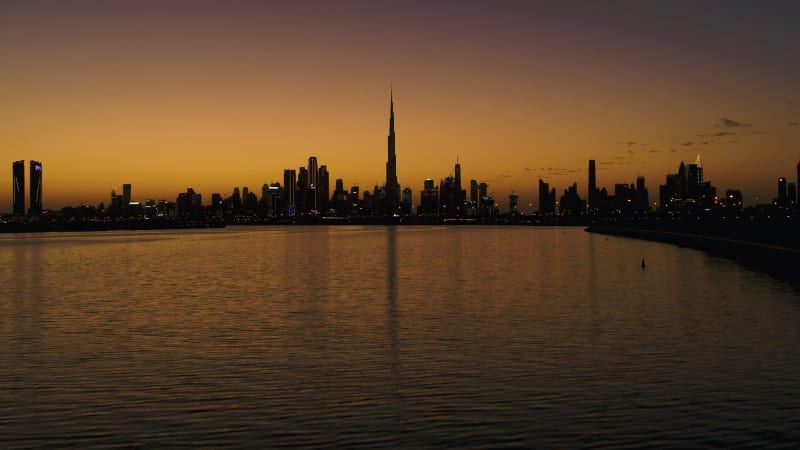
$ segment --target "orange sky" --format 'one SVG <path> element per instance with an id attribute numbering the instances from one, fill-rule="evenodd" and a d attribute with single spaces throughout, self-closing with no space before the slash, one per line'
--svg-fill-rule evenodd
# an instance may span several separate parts
<path id="1" fill-rule="evenodd" d="M 312 154 L 348 187 L 356 183 L 364 189 L 384 181 L 390 85 L 395 97 L 398 174 L 401 185 L 412 187 L 417 204 L 423 179 L 449 176 L 458 157 L 464 178 L 487 182 L 504 209 L 510 190 L 519 192 L 521 204 L 536 203 L 537 180 L 542 177 L 560 192 L 575 181 L 585 196 L 588 158 L 598 160 L 598 184 L 612 190 L 614 184 L 645 176 L 653 202 L 665 175 L 701 152 L 707 177 L 718 189 L 741 188 L 749 205 L 774 198 L 779 175 L 795 183 L 800 151 L 800 11 L 792 2 L 671 2 L 665 5 L 621 1 L 613 11 L 595 2 L 521 2 L 497 2 L 297 2 L 292 4 L 261 2 L 3 2 L 0 11 L 0 146 L 8 188 L 0 190 L 0 211 L 11 210 L 11 161 L 36 159 L 44 164 L 44 207 L 106 203 L 112 188 L 132 182 L 134 200 L 173 199 L 190 185 L 208 201 L 213 191 L 228 195 L 236 185 L 259 193 L 262 183 L 282 181 L 283 169 L 303 166 Z"/>

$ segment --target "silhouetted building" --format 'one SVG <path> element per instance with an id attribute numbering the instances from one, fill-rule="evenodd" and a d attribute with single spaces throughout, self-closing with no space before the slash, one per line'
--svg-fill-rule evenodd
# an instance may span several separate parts
<path id="1" fill-rule="evenodd" d="M 588 208 L 590 212 L 591 212 L 597 209 L 596 201 L 597 202 L 596 195 L 597 197 L 596 190 L 597 190 L 596 183 L 596 172 L 595 159 L 589 160 L 588 175 L 588 194 L 587 192 Z"/>
<path id="2" fill-rule="evenodd" d="M 279 215 L 283 208 L 281 204 L 282 190 L 280 183 L 274 182 L 267 186 L 266 183 L 262 189 L 266 191 L 262 195 L 262 200 L 265 206 L 266 216 L 269 217 L 276 217 Z"/>
<path id="3" fill-rule="evenodd" d="M 350 204 L 350 210 L 351 214 L 359 214 L 361 209 L 360 190 L 359 186 L 351 186 L 348 201 Z"/>
<path id="4" fill-rule="evenodd" d="M 716 197 L 716 188 L 712 186 L 710 182 L 704 181 L 702 164 L 699 153 L 695 164 L 690 164 L 688 168 L 682 160 L 677 174 L 668 174 L 664 185 L 660 185 L 659 196 L 659 206 L 662 210 L 683 211 L 690 210 L 711 209 L 714 205 Z"/>
<path id="5" fill-rule="evenodd" d="M 308 169 L 300 166 L 297 179 L 297 190 L 296 201 L 297 211 L 306 214 L 309 210 L 309 205 L 308 201 L 309 195 L 309 178 Z"/>
<path id="6" fill-rule="evenodd" d="M 179 193 L 176 203 L 177 207 L 177 216 L 183 218 L 202 218 L 202 196 L 194 191 L 190 186 L 185 193 Z M 236 192 L 238 195 L 238 188 L 236 188 Z"/>
<path id="7" fill-rule="evenodd" d="M 393 103 L 393 95 L 390 94 L 390 113 L 389 130 L 387 150 L 386 177 L 385 190 L 385 197 L 384 201 L 385 207 L 384 214 L 391 215 L 398 213 L 400 188 L 397 180 L 396 165 L 395 138 L 394 122 Z"/>
<path id="8" fill-rule="evenodd" d="M 230 198 L 229 204 L 230 204 L 229 208 L 233 214 L 240 214 L 242 209 L 242 198 L 239 187 L 234 187 L 232 196 Z M 181 208 L 179 203 L 178 207 L 179 213 Z"/>
<path id="9" fill-rule="evenodd" d="M 539 213 L 543 215 L 554 215 L 556 212 L 555 187 L 551 190 L 548 183 L 544 182 L 542 179 L 539 179 Z"/>
<path id="10" fill-rule="evenodd" d="M 454 202 L 458 208 L 462 208 L 466 200 L 466 192 L 462 189 L 461 172 L 461 166 L 457 157 L 457 161 L 454 168 Z"/>
<path id="11" fill-rule="evenodd" d="M 665 184 L 660 186 L 659 197 L 659 208 L 663 210 L 667 210 L 671 208 L 674 202 L 682 199 L 680 191 L 681 182 L 680 181 L 680 174 L 667 174 Z"/>
<path id="12" fill-rule="evenodd" d="M 243 210 L 246 214 L 251 215 L 256 214 L 258 207 L 258 198 L 256 194 L 252 192 L 247 192 L 244 198 L 243 203 Z"/>
<path id="13" fill-rule="evenodd" d="M 577 183 L 572 183 L 574 184 L 565 190 L 559 201 L 559 215 L 582 215 L 586 210 L 586 202 L 579 197 L 577 189 Z"/>
<path id="14" fill-rule="evenodd" d="M 250 194 L 249 189 L 246 185 L 242 189 L 241 193 L 242 207 L 242 212 L 248 212 L 248 205 L 247 207 L 249 192 Z"/>
<path id="15" fill-rule="evenodd" d="M 410 187 L 405 187 L 402 192 L 401 199 L 400 207 L 402 215 L 410 215 L 412 212 L 412 206 L 413 202 L 412 199 L 413 195 L 412 191 Z"/>
<path id="16" fill-rule="evenodd" d="M 440 208 L 440 214 L 453 217 L 462 215 L 464 206 L 464 201 L 465 195 L 464 191 L 459 188 L 459 183 L 456 177 L 448 176 L 440 182 L 439 192 Z M 460 166 L 457 167 L 460 173 Z"/>
<path id="17" fill-rule="evenodd" d="M 363 200 L 361 206 L 361 212 L 364 214 L 368 214 L 374 211 L 375 205 L 375 196 L 368 190 L 363 191 Z M 375 186 L 374 190 L 377 191 L 379 187 Z"/>
<path id="18" fill-rule="evenodd" d="M 421 192 L 420 203 L 420 207 L 417 214 L 428 215 L 438 215 L 439 193 L 438 188 L 435 187 L 433 179 L 426 179 L 424 182 L 424 188 Z"/>
<path id="19" fill-rule="evenodd" d="M 478 215 L 485 217 L 496 215 L 497 212 L 496 204 L 492 195 L 485 194 L 480 197 L 480 204 L 478 210 Z"/>
<path id="20" fill-rule="evenodd" d="M 589 184 L 587 198 L 587 211 L 592 215 L 604 215 L 608 214 L 611 208 L 608 192 L 605 188 L 600 189 L 597 187 L 596 174 L 596 165 L 595 160 L 589 160 Z"/>
<path id="21" fill-rule="evenodd" d="M 518 213 L 518 199 L 519 197 L 513 190 L 509 197 L 509 213 L 513 215 Z"/>
<path id="22" fill-rule="evenodd" d="M 24 189 L 25 181 L 25 162 L 23 160 L 13 162 L 12 167 L 13 178 L 12 185 L 12 192 L 13 214 L 22 215 L 25 213 L 25 193 Z"/>
<path id="23" fill-rule="evenodd" d="M 349 210 L 348 199 L 348 192 L 344 188 L 344 184 L 342 179 L 338 178 L 335 182 L 335 189 L 333 193 L 332 202 L 331 206 L 337 216 L 343 216 L 347 214 Z"/>
<path id="24" fill-rule="evenodd" d="M 222 216 L 224 209 L 224 199 L 220 193 L 212 193 L 211 200 L 210 209 L 213 216 L 218 217 Z"/>
<path id="25" fill-rule="evenodd" d="M 308 162 L 308 168 L 307 166 L 308 175 L 307 206 L 309 210 L 317 211 L 317 190 L 319 181 L 319 175 L 317 158 L 314 156 L 310 156 Z"/>
<path id="26" fill-rule="evenodd" d="M 131 184 L 123 184 L 123 200 L 124 206 L 128 205 L 132 200 L 132 188 Z"/>
<path id="27" fill-rule="evenodd" d="M 478 192 L 479 186 L 477 181 L 473 179 L 471 180 L 470 181 L 470 196 L 469 200 L 474 205 L 472 206 L 477 205 L 478 199 Z"/>
<path id="28" fill-rule="evenodd" d="M 284 213 L 288 216 L 294 216 L 296 206 L 295 201 L 295 197 L 297 189 L 297 181 L 295 169 L 284 169 L 284 188 L 282 191 L 282 202 L 284 209 Z"/>
<path id="29" fill-rule="evenodd" d="M 30 189 L 29 193 L 30 197 L 30 203 L 29 214 L 41 214 L 43 210 L 42 203 L 42 164 L 37 161 L 31 160 L 29 169 L 30 175 Z"/>
<path id="30" fill-rule="evenodd" d="M 797 186 L 796 184 L 792 182 L 793 183 L 788 183 L 788 189 L 787 187 L 788 197 L 788 205 L 793 206 L 797 205 Z"/>
<path id="31" fill-rule="evenodd" d="M 679 198 L 684 199 L 688 197 L 688 189 L 687 172 L 686 167 L 683 161 L 681 161 L 678 172 L 679 194 Z"/>
<path id="32" fill-rule="evenodd" d="M 686 192 L 683 198 L 688 198 L 699 199 L 703 194 L 702 185 L 703 187 L 703 171 L 701 158 L 699 152 L 694 164 L 689 164 L 686 168 L 687 179 L 686 182 Z"/>
<path id="33" fill-rule="evenodd" d="M 318 184 L 316 188 L 316 209 L 322 213 L 326 212 L 330 209 L 329 204 L 330 200 L 329 179 L 329 173 L 326 165 L 319 166 L 317 181 Z"/>
<path id="34" fill-rule="evenodd" d="M 787 206 L 787 182 L 786 178 L 782 177 L 778 179 L 778 188 L 777 205 L 783 207 Z"/>
<path id="35" fill-rule="evenodd" d="M 636 196 L 635 207 L 640 211 L 650 211 L 649 194 L 645 184 L 645 178 L 642 176 L 638 176 L 636 183 Z"/>

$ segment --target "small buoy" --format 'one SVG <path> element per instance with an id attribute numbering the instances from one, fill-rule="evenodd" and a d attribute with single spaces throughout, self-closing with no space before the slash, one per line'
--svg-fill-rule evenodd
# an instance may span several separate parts
<path id="1" fill-rule="evenodd" d="M 646 266 L 644 258 L 643 257 L 641 264 L 642 269 L 645 269 Z"/>

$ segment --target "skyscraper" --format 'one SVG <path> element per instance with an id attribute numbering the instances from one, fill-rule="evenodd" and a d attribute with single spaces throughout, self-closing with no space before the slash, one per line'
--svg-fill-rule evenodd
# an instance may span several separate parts
<path id="1" fill-rule="evenodd" d="M 465 201 L 465 193 L 462 188 L 461 177 L 461 167 L 457 157 L 457 161 L 454 168 L 455 172 L 455 179 L 454 177 L 455 184 L 454 189 L 455 199 L 455 203 L 458 208 L 462 208 Z"/>
<path id="2" fill-rule="evenodd" d="M 29 169 L 30 173 L 30 203 L 29 214 L 41 214 L 43 209 L 42 206 L 42 164 L 37 161 L 31 160 Z"/>
<path id="3" fill-rule="evenodd" d="M 308 203 L 309 189 L 309 178 L 308 169 L 305 167 L 300 167 L 298 171 L 297 180 L 297 194 L 295 200 L 297 209 L 303 213 L 308 212 L 310 208 Z"/>
<path id="4" fill-rule="evenodd" d="M 587 195 L 588 203 L 588 207 L 590 210 L 597 209 L 596 201 L 596 171 L 595 160 L 589 160 L 588 185 L 588 191 Z"/>
<path id="5" fill-rule="evenodd" d="M 419 214 L 434 215 L 438 214 L 438 188 L 434 187 L 434 179 L 424 179 L 424 189 L 421 191 L 420 206 Z"/>
<path id="6" fill-rule="evenodd" d="M 123 184 L 123 197 L 124 207 L 127 207 L 128 205 L 131 201 L 132 188 L 131 184 Z"/>
<path id="7" fill-rule="evenodd" d="M 687 198 L 688 190 L 688 185 L 687 172 L 686 167 L 683 161 L 681 161 L 678 171 L 679 181 L 679 198 L 683 199 Z"/>
<path id="8" fill-rule="evenodd" d="M 518 213 L 518 200 L 519 196 L 512 189 L 512 193 L 509 196 L 509 213 L 514 214 Z"/>
<path id="9" fill-rule="evenodd" d="M 317 210 L 317 198 L 316 198 L 319 181 L 318 164 L 316 156 L 310 156 L 308 162 L 308 166 L 307 170 L 308 176 L 308 207 L 312 210 Z"/>
<path id="10" fill-rule="evenodd" d="M 781 176 L 778 180 L 778 191 L 777 204 L 780 206 L 787 206 L 787 179 Z"/>
<path id="11" fill-rule="evenodd" d="M 24 170 L 24 160 L 22 160 L 13 162 L 12 168 L 13 175 L 12 192 L 13 214 L 24 214 L 25 210 L 25 200 L 24 185 L 25 181 Z"/>
<path id="12" fill-rule="evenodd" d="M 282 201 L 286 209 L 286 214 L 289 216 L 294 216 L 295 210 L 295 197 L 297 185 L 296 173 L 294 169 L 284 169 L 284 188 L 282 192 L 284 197 Z"/>
<path id="13" fill-rule="evenodd" d="M 393 103 L 393 96 L 390 92 L 390 111 L 389 130 L 387 150 L 386 177 L 386 202 L 385 200 L 386 209 L 385 214 L 392 215 L 398 213 L 399 201 L 399 185 L 397 180 L 396 167 L 395 138 L 394 122 Z"/>
<path id="14" fill-rule="evenodd" d="M 329 192 L 329 173 L 326 165 L 321 165 L 318 170 L 318 173 L 316 189 L 316 199 L 317 211 L 326 212 L 329 208 L 330 197 Z"/>
<path id="15" fill-rule="evenodd" d="M 549 214 L 555 214 L 555 187 L 551 190 L 548 183 L 545 182 L 541 179 L 539 179 L 539 210 L 540 214 L 544 215 Z"/>

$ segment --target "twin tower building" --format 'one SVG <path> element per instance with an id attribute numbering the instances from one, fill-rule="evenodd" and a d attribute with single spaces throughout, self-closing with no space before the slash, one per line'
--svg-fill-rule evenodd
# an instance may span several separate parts
<path id="1" fill-rule="evenodd" d="M 29 191 L 30 201 L 28 214 L 41 214 L 43 210 L 42 205 L 42 163 L 37 161 L 31 160 L 29 170 L 30 186 Z M 13 191 L 12 195 L 13 207 L 13 214 L 18 215 L 25 214 L 25 161 L 22 160 L 13 162 Z"/>

